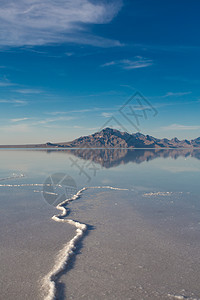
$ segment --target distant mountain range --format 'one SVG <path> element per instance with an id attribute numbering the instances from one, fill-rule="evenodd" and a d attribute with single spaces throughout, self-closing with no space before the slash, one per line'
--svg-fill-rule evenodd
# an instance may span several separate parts
<path id="1" fill-rule="evenodd" d="M 86 147 L 97 148 L 183 148 L 200 147 L 200 137 L 190 141 L 185 139 L 186 140 L 178 140 L 176 137 L 170 140 L 165 138 L 161 139 L 139 133 L 130 134 L 126 132 L 122 132 L 118 130 L 110 128 L 106 128 L 98 132 L 94 133 L 94 134 L 78 138 L 73 141 L 68 143 L 64 143 L 63 146 L 72 147 L 81 147 L 88 148 Z"/>
<path id="2" fill-rule="evenodd" d="M 110 128 L 106 128 L 91 135 L 80 137 L 70 142 L 56 143 L 51 143 L 49 142 L 45 144 L 39 144 L 11 146 L 0 146 L 2 148 L 8 147 L 9 148 L 14 147 L 23 148 L 21 147 L 28 148 L 200 148 L 200 137 L 189 141 L 185 139 L 181 140 L 174 138 L 170 140 L 166 138 L 160 139 L 156 138 L 152 136 L 146 135 L 139 133 L 130 134 L 126 132 L 122 132 L 118 130 Z"/>

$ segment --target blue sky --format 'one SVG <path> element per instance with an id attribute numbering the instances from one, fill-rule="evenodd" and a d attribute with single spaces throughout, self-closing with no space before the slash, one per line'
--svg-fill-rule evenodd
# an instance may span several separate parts
<path id="1" fill-rule="evenodd" d="M 1 0 L 0 21 L 1 26 L 0 37 L 0 120 L 1 144 L 31 143 L 68 141 L 80 136 L 90 134 L 97 131 L 105 125 L 113 126 L 119 129 L 134 132 L 138 131 L 158 137 L 174 137 L 191 139 L 200 136 L 199 114 L 200 110 L 199 74 L 200 64 L 200 40 L 199 35 L 200 21 L 199 17 L 200 5 L 199 0 L 162 0 L 126 0 L 122 1 L 72 0 L 48 0 L 44 1 L 34 0 Z M 139 103 L 137 97 L 133 97 L 125 108 L 124 114 L 120 113 L 122 107 L 137 91 L 144 97 Z"/>

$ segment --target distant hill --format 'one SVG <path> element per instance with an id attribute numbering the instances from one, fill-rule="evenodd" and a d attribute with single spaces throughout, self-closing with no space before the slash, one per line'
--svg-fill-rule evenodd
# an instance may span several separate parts
<path id="1" fill-rule="evenodd" d="M 178 140 L 176 137 L 170 140 L 165 138 L 161 139 L 139 133 L 130 134 L 126 132 L 122 132 L 118 130 L 110 128 L 105 128 L 99 132 L 86 136 L 81 137 L 70 142 L 57 144 L 57 146 L 63 147 L 82 148 L 141 148 L 187 148 L 200 147 L 200 137 L 196 139 L 190 141 L 186 140 Z"/>
<path id="2" fill-rule="evenodd" d="M 51 143 L 49 142 L 45 144 L 39 144 L 11 146 L 0 146 L 2 148 L 6 148 L 6 147 L 10 148 L 14 147 L 21 148 L 67 148 L 125 148 L 200 148 L 200 137 L 189 141 L 185 139 L 183 140 L 178 140 L 176 137 L 170 140 L 166 138 L 160 139 L 156 138 L 152 136 L 146 135 L 139 133 L 130 134 L 126 132 L 122 132 L 118 130 L 110 128 L 106 128 L 91 135 L 80 137 L 70 142 L 58 143 Z"/>

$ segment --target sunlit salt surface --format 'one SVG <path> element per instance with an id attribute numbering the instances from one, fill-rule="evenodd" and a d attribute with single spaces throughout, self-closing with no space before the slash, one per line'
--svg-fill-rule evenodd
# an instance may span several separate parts
<path id="1" fill-rule="evenodd" d="M 67 151 L 1 151 L 0 152 L 1 169 L 0 174 L 0 198 L 1 266 L 1 299 L 143 299 L 200 299 L 200 270 L 199 266 L 200 226 L 199 178 L 200 168 L 199 155 L 197 151 L 192 153 L 170 151 L 162 152 L 138 150 L 128 151 L 111 151 L 99 150 L 94 156 L 94 150 L 90 153 Z M 43 186 L 47 177 L 56 174 L 69 174 L 77 184 L 76 192 L 68 192 L 63 184 L 58 182 L 54 190 L 44 190 Z M 62 201 L 51 203 L 52 199 L 57 199 L 62 191 Z M 76 165 L 72 163 L 76 158 Z"/>

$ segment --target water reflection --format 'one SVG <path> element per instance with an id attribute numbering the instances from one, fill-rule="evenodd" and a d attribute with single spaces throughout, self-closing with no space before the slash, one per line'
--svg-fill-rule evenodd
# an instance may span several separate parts
<path id="1" fill-rule="evenodd" d="M 192 157 L 200 160 L 200 153 L 199 149 L 147 149 L 116 149 L 69 149 L 65 150 L 61 149 L 57 150 L 47 149 L 49 150 L 43 150 L 50 154 L 53 152 L 71 154 L 76 157 L 86 160 L 94 162 L 106 168 L 110 168 L 115 167 L 121 164 L 126 164 L 130 162 L 134 163 L 139 164 L 143 162 L 147 162 L 159 158 L 169 158 L 176 159 L 179 157 L 186 157 L 184 158 Z"/>

